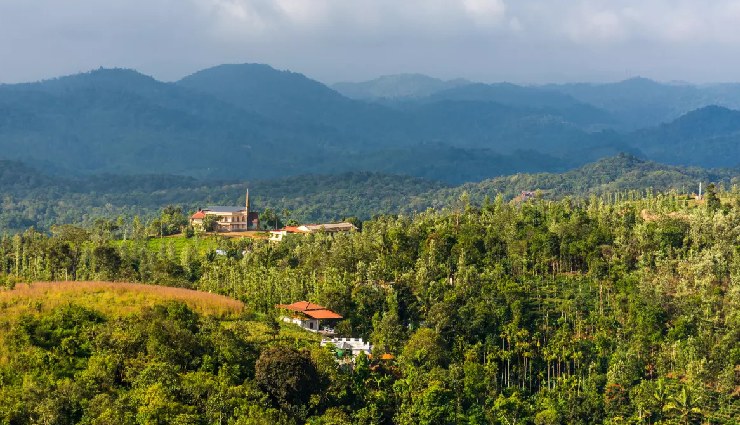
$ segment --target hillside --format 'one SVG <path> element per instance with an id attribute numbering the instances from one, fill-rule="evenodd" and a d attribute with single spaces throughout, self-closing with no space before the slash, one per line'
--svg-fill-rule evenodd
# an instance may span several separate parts
<path id="1" fill-rule="evenodd" d="M 329 145 L 338 151 L 354 150 L 375 150 L 379 147 L 403 143 L 404 139 L 394 132 L 385 129 L 403 128 L 405 119 L 402 115 L 381 106 L 349 99 L 326 86 L 301 74 L 288 71 L 280 71 L 264 64 L 233 64 L 218 66 L 197 72 L 177 82 L 176 85 L 213 97 L 243 110 L 257 113 L 283 125 L 295 126 L 308 134 L 310 141 L 308 146 L 296 146 L 302 155 L 312 148 Z M 383 123 L 382 129 L 377 123 Z M 331 133 L 330 137 L 323 133 Z"/>
<path id="2" fill-rule="evenodd" d="M 735 425 L 740 414 L 737 373 L 740 343 L 740 196 L 737 191 L 708 191 L 705 202 L 688 201 L 682 194 L 631 193 L 621 197 L 548 199 L 475 205 L 457 198 L 449 209 L 380 216 L 364 221 L 361 231 L 333 234 L 288 235 L 281 243 L 250 239 L 214 238 L 225 254 L 193 247 L 201 238 L 196 235 L 179 251 L 171 238 L 162 238 L 158 250 L 143 236 L 125 239 L 123 234 L 100 235 L 99 226 L 63 228 L 51 234 L 30 231 L 0 238 L 0 285 L 17 287 L 0 293 L 0 423 L 165 424 L 436 424 L 520 424 L 663 423 Z M 321 321 L 343 339 L 321 346 L 322 335 L 279 320 L 279 315 L 303 313 L 276 310 L 276 305 L 305 300 L 337 313 Z M 625 155 L 582 168 L 565 180 L 589 177 L 597 188 L 637 170 L 649 175 L 666 168 Z M 61 279 L 66 276 L 82 281 L 113 280 L 147 283 L 147 294 L 167 299 L 163 303 L 144 298 L 140 287 L 116 283 L 34 283 L 29 290 L 17 282 Z M 216 299 L 217 307 L 227 302 L 244 308 L 246 313 L 202 314 L 188 304 Z M 184 303 L 167 298 L 184 290 L 153 286 L 167 284 L 198 289 Z M 368 354 L 352 347 L 358 338 L 373 345 Z M 588 187 L 588 182 L 570 182 L 575 189 Z M 121 226 L 135 225 L 135 220 L 123 219 Z"/>
<path id="3" fill-rule="evenodd" d="M 192 309 L 202 315 L 226 318 L 238 316 L 244 309 L 243 303 L 224 296 L 181 288 L 118 282 L 37 282 L 16 285 L 12 290 L 0 290 L 0 316 L 6 319 L 26 314 L 47 313 L 65 305 L 74 304 L 97 311 L 109 317 L 120 317 L 141 312 L 144 308 L 150 308 L 155 305 L 173 301 L 185 303 Z M 28 306 L 33 306 L 32 311 Z"/>
<path id="4" fill-rule="evenodd" d="M 52 178 L 39 171 L 16 162 L 0 161 L 0 175 L 4 183 L 0 190 L 0 230 L 5 231 L 22 231 L 31 226 L 44 230 L 58 223 L 91 223 L 102 217 L 110 218 L 139 216 L 145 221 L 157 215 L 160 209 L 168 205 L 179 205 L 188 213 L 206 205 L 242 205 L 245 190 L 250 189 L 253 204 L 257 210 L 271 209 L 281 215 L 287 210 L 291 218 L 303 222 L 340 220 L 352 216 L 365 219 L 381 214 L 421 212 L 430 207 L 443 208 L 454 203 L 464 191 L 476 202 L 481 203 L 485 197 L 493 198 L 500 194 L 509 200 L 523 191 L 540 190 L 545 197 L 556 199 L 566 196 L 583 197 L 629 191 L 642 192 L 649 189 L 659 192 L 675 190 L 683 194 L 698 190 L 698 182 L 713 182 L 729 186 L 740 183 L 740 169 L 710 169 L 665 165 L 626 154 L 610 157 L 563 173 L 514 173 L 517 162 L 511 163 L 504 157 L 481 152 L 472 158 L 457 159 L 457 155 L 467 155 L 468 151 L 445 148 L 444 154 L 449 160 L 447 167 L 432 166 L 424 162 L 424 156 L 417 155 L 418 173 L 426 173 L 429 179 L 390 174 L 362 172 L 291 177 L 282 179 L 241 181 L 207 181 L 168 175 L 123 176 L 109 175 L 74 178 Z M 459 185 L 448 185 L 432 180 L 446 173 L 469 173 L 461 163 L 479 163 L 481 168 L 510 170 L 510 175 Z M 529 152 L 521 152 L 511 157 L 535 170 L 543 165 L 535 162 L 554 160 Z M 380 169 L 394 169 L 396 158 L 367 158 L 377 162 Z M 413 152 L 402 153 L 412 159 Z M 442 149 L 431 146 L 426 149 Z"/>
<path id="5" fill-rule="evenodd" d="M 398 74 L 383 76 L 369 81 L 357 82 L 342 82 L 334 84 L 330 87 L 348 98 L 363 100 L 397 100 L 421 98 L 428 96 L 440 91 L 469 84 L 471 83 L 465 79 L 443 80 L 420 74 Z"/>
<path id="6" fill-rule="evenodd" d="M 412 177 L 363 172 L 291 177 L 282 179 L 241 181 L 227 180 L 199 180 L 169 175 L 148 175 L 134 176 L 106 175 L 72 178 L 53 178 L 36 169 L 11 161 L 0 161 L 0 177 L 4 178 L 0 191 L 0 196 L 4 201 L 0 206 L 0 231 L 19 231 L 34 225 L 38 229 L 49 229 L 51 225 L 63 223 L 92 223 L 96 218 L 140 215 L 144 220 L 153 217 L 165 205 L 182 205 L 188 212 L 207 205 L 242 205 L 247 188 L 251 190 L 253 205 L 261 211 L 269 207 L 275 211 L 291 210 L 293 218 L 302 221 L 316 221 L 337 220 L 350 216 L 368 218 L 377 214 L 394 213 L 406 207 L 423 211 L 427 202 L 418 198 L 420 194 L 446 187 L 442 183 Z"/>
<path id="7" fill-rule="evenodd" d="M 294 348 L 285 350 L 286 354 L 304 358 L 306 348 L 321 356 L 317 336 L 246 314 L 242 303 L 227 297 L 204 292 L 150 285 L 102 282 L 46 282 L 17 285 L 16 289 L 0 293 L 0 422 L 26 425 L 40 422 L 122 424 L 151 423 L 213 423 L 245 417 L 263 423 L 294 425 L 286 414 L 265 403 L 269 394 L 260 390 L 255 376 L 261 357 L 276 357 L 287 341 Z"/>
<path id="8" fill-rule="evenodd" d="M 681 194 L 697 193 L 699 182 L 707 183 L 712 182 L 729 186 L 740 183 L 740 169 L 706 169 L 666 165 L 646 160 L 630 155 L 624 154 L 608 158 L 559 174 L 549 173 L 527 174 L 518 174 L 486 180 L 479 183 L 470 183 L 451 189 L 443 189 L 438 199 L 453 199 L 466 191 L 474 201 L 480 202 L 486 197 L 492 198 L 497 194 L 501 194 L 507 199 L 513 198 L 523 191 L 539 191 L 542 196 L 549 199 L 557 199 L 568 196 L 579 198 L 584 198 L 594 195 L 602 195 L 622 193 L 633 191 L 642 193 L 647 190 L 659 193 L 663 193 L 673 190 Z"/>
<path id="9" fill-rule="evenodd" d="M 504 155 L 524 127 L 533 134 L 521 147 L 557 157 L 555 161 L 539 164 L 555 171 L 593 158 L 564 157 L 563 150 L 539 145 L 540 141 L 553 139 L 552 144 L 560 146 L 567 141 L 560 135 L 575 131 L 569 142 L 586 138 L 578 131 L 549 118 L 551 111 L 506 111 L 504 122 L 495 115 L 503 108 L 474 105 L 447 105 L 441 102 L 418 109 L 395 109 L 345 98 L 327 87 L 300 74 L 276 70 L 265 65 L 223 65 L 198 72 L 174 84 L 160 82 L 131 70 L 107 69 L 35 83 L 0 86 L 0 146 L 3 158 L 23 161 L 52 172 L 68 175 L 93 174 L 150 174 L 154 169 L 159 173 L 186 175 L 201 178 L 239 178 L 262 179 L 312 173 L 326 174 L 353 171 L 378 171 L 404 173 L 418 163 L 413 159 L 423 144 L 436 143 L 471 151 L 454 161 L 469 173 L 445 181 L 457 183 L 511 172 L 512 168 L 482 167 L 473 160 L 460 162 L 461 158 L 478 156 L 475 149 L 489 149 L 492 155 Z M 426 161 L 430 166 L 444 169 L 450 161 L 444 150 L 427 150 Z M 374 158 L 395 156 L 394 167 L 380 168 Z M 552 122 L 545 128 L 530 124 L 542 120 Z M 518 170 L 532 170 L 531 166 L 520 163 Z M 409 155 L 397 155 L 398 149 L 409 151 Z M 437 173 L 444 180 L 453 173 Z"/>
<path id="10" fill-rule="evenodd" d="M 691 111 L 713 105 L 721 106 L 732 109 L 740 109 L 740 91 L 737 84 L 692 85 L 685 83 L 661 83 L 645 78 L 632 78 L 620 82 L 601 84 L 589 84 L 583 83 L 543 86 L 545 88 L 567 94 L 580 101 L 597 107 L 610 113 L 614 119 L 617 127 L 626 131 L 657 126 L 674 120 Z"/>
<path id="11" fill-rule="evenodd" d="M 161 172 L 205 176 L 218 175 L 217 166 L 230 168 L 249 163 L 258 170 L 265 170 L 256 159 L 268 155 L 266 147 L 287 138 L 290 133 L 261 117 L 235 108 L 214 99 L 196 95 L 172 85 L 159 82 L 132 71 L 122 70 L 99 70 L 88 73 L 44 82 L 0 87 L 0 109 L 3 118 L 0 122 L 0 145 L 4 158 L 25 160 L 51 170 L 68 173 L 145 173 L 155 169 Z M 229 147 L 232 155 L 224 156 L 215 146 L 216 142 Z"/>
<path id="12" fill-rule="evenodd" d="M 529 151 L 553 157 L 561 170 L 573 167 L 624 151 L 638 151 L 625 144 L 620 137 L 614 137 L 611 132 L 592 133 L 567 120 L 557 111 L 534 109 L 502 105 L 497 103 L 459 100 L 444 100 L 409 107 L 409 111 L 421 124 L 417 133 L 428 140 L 461 148 L 487 149 L 498 154 L 511 154 L 517 151 Z M 490 173 L 488 177 L 496 176 L 496 173 Z M 518 166 L 517 162 L 512 162 L 512 166 Z"/>
<path id="13" fill-rule="evenodd" d="M 413 97 L 368 101 L 351 99 L 304 75 L 257 64 L 223 65 L 203 70 L 174 83 L 161 82 L 132 70 L 104 69 L 35 83 L 0 85 L 0 158 L 23 162 L 55 176 L 169 174 L 208 180 L 268 180 L 311 174 L 339 174 L 349 172 L 375 172 L 410 175 L 453 185 L 517 173 L 561 172 L 623 152 L 661 162 L 714 168 L 737 166 L 736 116 L 729 110 L 706 105 L 706 101 L 731 102 L 738 89 L 731 85 L 709 87 L 661 84 L 640 78 L 612 85 L 519 86 L 512 84 L 455 83 L 445 89 L 438 85 L 424 96 L 416 88 L 435 82 L 415 75 L 393 79 L 399 90 L 406 83 Z M 635 127 L 632 117 L 624 121 L 623 111 L 656 125 L 627 133 L 624 129 Z"/>
<path id="14" fill-rule="evenodd" d="M 654 128 L 637 131 L 630 135 L 631 142 L 636 146 L 640 146 L 644 153 L 655 160 L 672 164 L 682 164 L 698 166 L 710 165 L 714 167 L 737 167 L 740 163 L 740 111 L 733 110 L 716 106 L 708 106 L 689 113 L 673 121 Z"/>
<path id="15" fill-rule="evenodd" d="M 342 140 L 334 148 L 344 150 L 345 162 L 351 164 L 351 169 L 398 172 L 415 162 L 407 160 L 390 170 L 378 168 L 376 164 L 364 162 L 367 151 L 388 157 L 398 158 L 394 151 L 406 148 L 418 153 L 422 151 L 421 143 L 437 143 L 462 148 L 486 148 L 497 154 L 509 154 L 515 139 L 519 150 L 532 150 L 544 154 L 556 154 L 562 168 L 570 166 L 569 155 L 573 146 L 587 144 L 588 136 L 580 127 L 604 127 L 610 118 L 604 113 L 558 92 L 512 85 L 452 84 L 450 88 L 404 106 L 397 105 L 391 109 L 379 104 L 351 100 L 323 85 L 300 74 L 275 70 L 266 65 L 243 64 L 239 65 L 223 65 L 198 72 L 181 80 L 177 84 L 209 95 L 238 107 L 261 114 L 277 122 L 287 123 L 298 122 L 303 124 L 335 129 Z M 446 155 L 426 157 L 432 166 L 445 161 Z M 396 82 L 400 86 L 405 83 L 414 85 L 420 77 L 413 76 Z M 323 162 L 313 172 L 331 172 L 331 165 Z M 486 177 L 503 173 L 494 168 Z M 610 145 L 612 140 L 604 139 L 596 143 Z M 620 147 L 614 147 L 610 154 L 616 154 Z M 473 162 L 463 168 L 478 167 Z M 586 155 L 584 161 L 598 158 Z M 362 151 L 353 157 L 351 150 Z M 456 183 L 461 181 L 445 180 Z"/>

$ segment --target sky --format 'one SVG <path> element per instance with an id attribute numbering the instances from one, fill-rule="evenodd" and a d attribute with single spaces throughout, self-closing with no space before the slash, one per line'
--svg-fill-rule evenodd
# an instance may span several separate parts
<path id="1" fill-rule="evenodd" d="M 529 83 L 591 81 L 617 81 L 639 75 L 661 81 L 718 82 L 740 82 L 740 0 L 63 0 L 0 0 L 0 83 L 33 81 L 105 67 L 132 68 L 165 81 L 174 81 L 201 69 L 224 63 L 266 63 L 274 67 L 299 72 L 326 83 L 364 80 L 395 73 L 422 73 L 441 78 L 467 78 L 475 81 Z"/>

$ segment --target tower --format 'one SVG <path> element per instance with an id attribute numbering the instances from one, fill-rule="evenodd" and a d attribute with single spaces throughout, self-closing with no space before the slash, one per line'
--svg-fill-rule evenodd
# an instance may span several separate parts
<path id="1" fill-rule="evenodd" d="M 250 211 L 249 198 L 249 191 L 247 188 L 246 193 L 246 211 L 248 217 Z"/>

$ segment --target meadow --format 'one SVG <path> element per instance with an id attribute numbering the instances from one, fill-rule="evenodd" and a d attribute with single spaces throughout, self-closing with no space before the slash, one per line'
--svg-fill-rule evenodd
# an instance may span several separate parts
<path id="1" fill-rule="evenodd" d="M 74 304 L 98 311 L 107 316 L 123 316 L 135 313 L 144 308 L 170 301 L 178 301 L 186 303 L 190 308 L 202 315 L 224 318 L 235 317 L 244 312 L 244 305 L 239 301 L 223 296 L 195 290 L 133 283 L 90 281 L 88 282 L 38 282 L 16 285 L 14 289 L 0 291 L 0 316 L 5 320 L 24 314 L 46 312 L 63 305 Z"/>

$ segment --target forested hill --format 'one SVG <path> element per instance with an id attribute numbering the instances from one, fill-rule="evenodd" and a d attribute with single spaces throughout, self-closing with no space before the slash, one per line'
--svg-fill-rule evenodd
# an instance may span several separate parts
<path id="1" fill-rule="evenodd" d="M 504 104 L 511 102 L 519 104 L 530 102 L 540 104 L 558 94 L 567 102 L 588 105 L 609 115 L 611 126 L 627 131 L 651 127 L 672 121 L 691 111 L 713 105 L 740 110 L 740 84 L 730 83 L 696 85 L 683 82 L 664 83 L 641 77 L 637 77 L 611 83 L 578 83 L 519 86 L 503 84 L 483 84 L 459 79 L 446 81 L 419 74 L 384 75 L 371 81 L 336 83 L 331 87 L 350 98 L 367 100 L 390 105 L 420 101 L 426 101 L 430 98 L 446 97 L 450 94 L 456 95 L 460 92 L 471 91 L 479 101 L 484 96 L 476 88 L 489 93 L 488 99 Z M 505 90 L 497 93 L 497 89 L 506 89 L 508 85 L 509 92 L 517 91 L 526 95 L 513 98 L 505 95 Z M 442 93 L 449 90 L 448 94 Z"/>
<path id="2" fill-rule="evenodd" d="M 301 74 L 276 70 L 266 65 L 244 64 L 220 66 L 198 72 L 175 83 L 164 83 L 132 70 L 106 69 L 34 83 L 0 86 L 0 158 L 24 161 L 66 175 L 113 173 L 118 174 L 166 173 L 206 178 L 234 178 L 267 179 L 296 175 L 368 171 L 421 174 L 416 155 L 423 153 L 426 168 L 440 168 L 439 178 L 452 183 L 477 180 L 514 171 L 559 171 L 627 148 L 620 140 L 597 138 L 567 120 L 558 108 L 541 109 L 521 105 L 510 110 L 492 105 L 458 101 L 440 101 L 405 110 L 350 99 Z M 546 160 L 530 161 L 520 151 L 531 151 Z M 389 163 L 377 158 L 395 158 Z"/>
<path id="3" fill-rule="evenodd" d="M 411 216 L 380 216 L 362 223 L 362 231 L 332 234 L 289 235 L 279 244 L 260 239 L 208 237 L 149 238 L 135 218 L 120 223 L 138 231 L 122 232 L 99 225 L 88 229 L 64 225 L 49 234 L 34 231 L 0 237 L 0 423 L 18 425 L 50 424 L 413 425 L 555 425 L 626 424 L 737 425 L 740 414 L 740 195 L 710 191 L 704 203 L 680 202 L 679 196 L 646 196 L 623 200 L 492 202 L 481 207 L 463 204 L 450 211 L 427 211 Z M 339 337 L 360 338 L 372 344 L 371 356 L 349 351 L 344 344 L 320 346 L 321 335 L 282 321 L 275 306 L 301 300 L 321 305 L 342 317 L 330 324 Z"/>
<path id="4" fill-rule="evenodd" d="M 429 196 L 423 196 L 445 187 L 442 183 L 413 177 L 364 172 L 292 177 L 274 180 L 233 181 L 197 180 L 193 178 L 168 175 L 143 175 L 139 176 L 99 175 L 79 177 L 51 177 L 21 163 L 10 161 L 0 161 L 0 177 L 4 183 L 0 187 L 0 233 L 21 231 L 31 226 L 47 231 L 52 224 L 69 223 L 90 223 L 99 218 L 113 219 L 122 216 L 139 216 L 144 220 L 151 218 L 167 205 L 178 205 L 188 212 L 207 205 L 243 205 L 246 190 L 250 189 L 253 208 L 262 211 L 269 208 L 280 213 L 290 211 L 293 218 L 303 221 L 337 220 L 352 216 L 368 218 L 374 215 L 427 209 Z"/>
<path id="5" fill-rule="evenodd" d="M 641 147 L 645 154 L 659 161 L 673 164 L 680 163 L 696 166 L 710 162 L 720 166 L 737 166 L 740 162 L 740 111 L 716 106 L 708 106 L 689 113 L 673 121 L 654 128 L 640 130 L 631 135 L 634 144 Z"/>
<path id="6" fill-rule="evenodd" d="M 740 183 L 740 169 L 704 169 L 696 167 L 683 167 L 666 165 L 638 158 L 631 155 L 624 154 L 604 159 L 564 173 L 518 174 L 486 180 L 478 183 L 471 183 L 449 189 L 441 190 L 448 196 L 439 196 L 440 200 L 457 196 L 463 192 L 467 192 L 473 200 L 479 201 L 493 194 L 502 194 L 507 200 L 525 191 L 537 191 L 539 195 L 552 199 L 568 196 L 580 198 L 596 195 L 623 193 L 629 191 L 640 191 L 651 190 L 657 193 L 674 190 L 679 193 L 688 194 L 698 192 L 700 182 L 713 182 L 729 187 Z"/>
<path id="7" fill-rule="evenodd" d="M 374 83 L 407 96 L 393 99 L 351 99 L 300 73 L 276 70 L 265 64 L 221 65 L 200 71 L 173 83 L 163 82 L 129 69 L 102 69 L 35 83 L 0 85 L 0 159 L 21 161 L 44 170 L 65 176 L 111 174 L 119 175 L 170 174 L 206 179 L 267 180 L 309 174 L 336 174 L 356 171 L 411 175 L 454 185 L 517 173 L 562 172 L 624 151 L 664 163 L 710 167 L 737 166 L 740 156 L 735 128 L 722 124 L 736 119 L 727 117 L 740 103 L 740 91 L 726 85 L 727 92 L 706 88 L 691 90 L 700 94 L 667 113 L 665 102 L 680 99 L 675 88 L 639 80 L 624 82 L 626 98 L 619 98 L 611 86 L 523 86 L 507 83 L 485 84 L 457 80 L 445 82 L 412 75 Z M 641 117 L 661 116 L 636 125 L 629 113 L 637 111 Z M 614 105 L 599 101 L 598 92 L 614 100 Z M 657 97 L 638 97 L 642 86 Z"/>
<path id="8" fill-rule="evenodd" d="M 338 92 L 350 98 L 357 99 L 376 100 L 380 99 L 391 100 L 396 99 L 419 98 L 431 95 L 437 92 L 456 87 L 470 84 L 471 82 L 463 79 L 459 79 L 446 81 L 421 74 L 399 74 L 384 76 L 370 81 L 355 83 L 345 82 L 333 84 L 331 87 Z"/>
<path id="9" fill-rule="evenodd" d="M 562 92 L 584 102 L 608 111 L 620 122 L 632 129 L 650 127 L 671 121 L 693 110 L 712 105 L 717 105 L 733 109 L 740 109 L 740 85 L 735 83 L 698 85 L 683 83 L 661 83 L 645 78 L 632 78 L 620 82 L 603 84 L 586 84 L 582 83 L 557 85 L 548 85 L 546 88 Z"/>
<path id="10" fill-rule="evenodd" d="M 89 223 L 96 219 L 138 215 L 143 219 L 151 218 L 166 205 L 179 205 L 187 212 L 209 204 L 242 205 L 246 189 L 250 189 L 254 207 L 260 211 L 270 209 L 281 215 L 288 210 L 291 218 L 301 221 L 337 220 L 352 216 L 365 219 L 381 214 L 409 214 L 423 211 L 430 207 L 441 209 L 456 203 L 465 192 L 474 203 L 481 204 L 486 197 L 492 199 L 500 194 L 508 201 L 524 191 L 533 191 L 546 198 L 555 199 L 566 196 L 583 197 L 631 191 L 643 193 L 647 190 L 662 192 L 673 190 L 685 194 L 698 191 L 698 184 L 713 182 L 728 188 L 740 182 L 740 169 L 711 170 L 663 165 L 624 154 L 596 162 L 564 173 L 518 174 L 453 187 L 431 180 L 398 175 L 363 172 L 344 173 L 335 175 L 310 175 L 271 180 L 236 181 L 232 180 L 209 181 L 170 175 L 148 175 L 136 176 L 102 175 L 73 178 L 52 177 L 18 162 L 0 161 L 0 198 L 0 231 L 21 231 L 31 226 L 44 230 L 56 223 Z"/>

